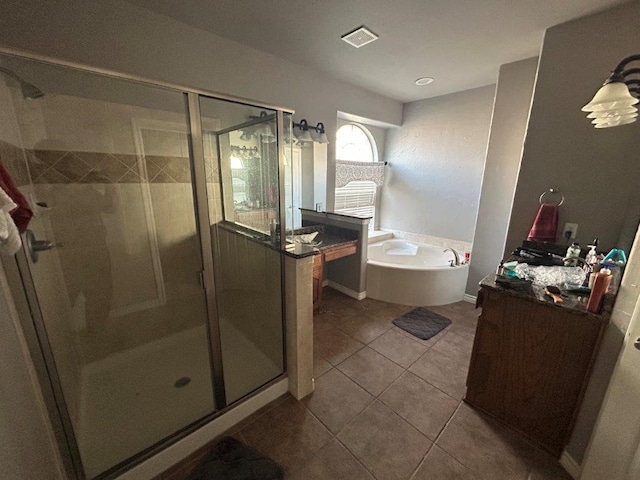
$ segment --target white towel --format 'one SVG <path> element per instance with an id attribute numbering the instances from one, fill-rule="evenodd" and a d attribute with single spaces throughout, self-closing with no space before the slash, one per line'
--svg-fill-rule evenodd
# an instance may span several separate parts
<path id="1" fill-rule="evenodd" d="M 22 245 L 21 237 L 15 224 L 9 212 L 18 207 L 0 186 L 0 252 L 10 255 L 13 255 L 18 252 Z"/>

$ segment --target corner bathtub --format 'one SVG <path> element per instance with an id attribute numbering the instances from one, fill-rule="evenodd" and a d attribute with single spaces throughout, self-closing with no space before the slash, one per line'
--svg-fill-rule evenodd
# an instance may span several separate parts
<path id="1" fill-rule="evenodd" d="M 454 257 L 452 251 L 443 252 L 444 248 L 401 240 L 385 240 L 385 241 L 368 245 L 367 278 L 367 297 L 387 302 L 416 306 L 442 305 L 463 300 L 468 273 L 468 264 L 451 267 L 449 263 Z"/>

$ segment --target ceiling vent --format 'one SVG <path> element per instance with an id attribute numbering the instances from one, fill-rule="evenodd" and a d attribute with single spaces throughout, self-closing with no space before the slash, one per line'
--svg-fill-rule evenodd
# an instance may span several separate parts
<path id="1" fill-rule="evenodd" d="M 374 33 L 365 27 L 361 26 L 355 30 L 346 34 L 341 37 L 342 40 L 356 48 L 359 48 L 372 42 L 380 38 Z"/>

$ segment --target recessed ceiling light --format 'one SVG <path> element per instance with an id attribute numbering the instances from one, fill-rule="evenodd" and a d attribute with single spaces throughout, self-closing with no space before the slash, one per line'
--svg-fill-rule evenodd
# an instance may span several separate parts
<path id="1" fill-rule="evenodd" d="M 362 26 L 348 33 L 344 34 L 341 38 L 342 40 L 356 48 L 359 48 L 372 42 L 378 39 L 380 37 L 364 26 Z"/>
<path id="2" fill-rule="evenodd" d="M 415 82 L 416 85 L 421 86 L 427 85 L 432 83 L 434 80 L 434 78 L 430 77 L 420 77 L 422 78 L 418 78 Z"/>

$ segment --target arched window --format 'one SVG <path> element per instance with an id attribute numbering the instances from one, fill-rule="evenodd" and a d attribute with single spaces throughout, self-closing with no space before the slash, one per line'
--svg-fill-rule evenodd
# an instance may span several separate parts
<path id="1" fill-rule="evenodd" d="M 378 161 L 377 148 L 372 135 L 365 127 L 355 124 L 346 124 L 338 129 L 336 135 L 336 158 L 340 160 L 369 162 Z"/>
<path id="2" fill-rule="evenodd" d="M 336 134 L 336 157 L 337 161 L 354 162 L 378 162 L 378 153 L 374 138 L 366 128 L 357 124 L 350 123 L 340 127 Z M 375 182 L 367 180 L 360 181 L 351 181 L 345 185 L 335 189 L 335 212 L 364 217 L 375 217 L 375 210 L 377 187 Z M 370 223 L 370 229 L 374 228 L 375 218 Z"/>

